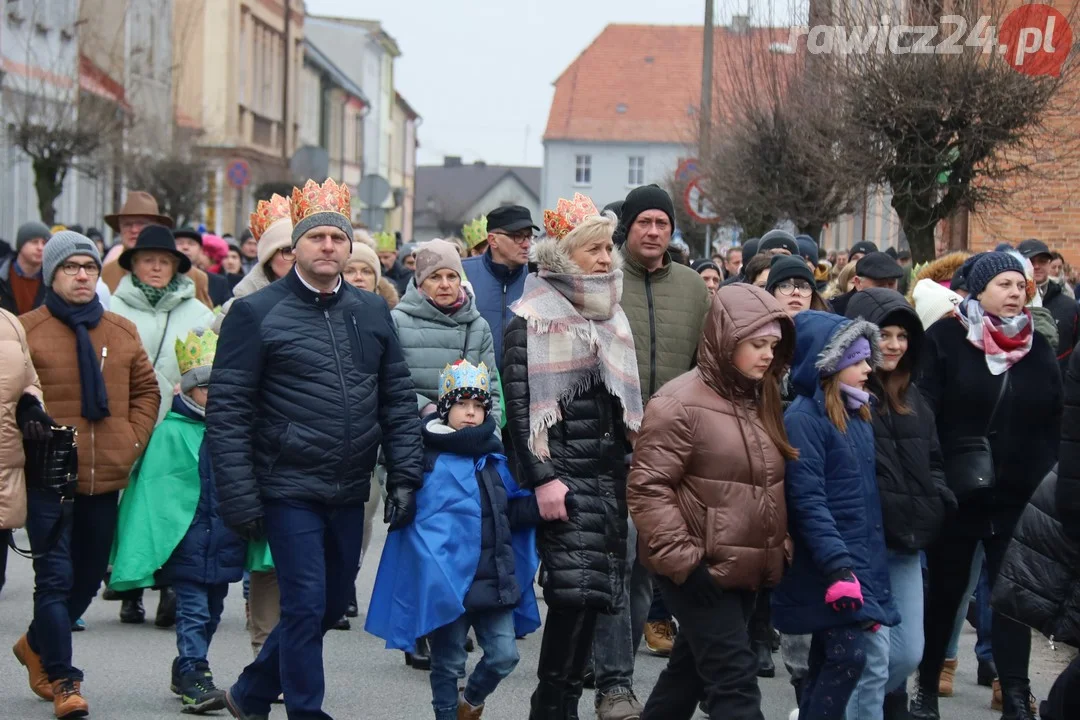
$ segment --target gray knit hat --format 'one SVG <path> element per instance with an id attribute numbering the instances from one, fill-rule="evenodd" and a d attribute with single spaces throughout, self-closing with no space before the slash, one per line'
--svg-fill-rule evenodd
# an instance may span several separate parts
<path id="1" fill-rule="evenodd" d="M 292 230 L 292 246 L 295 248 L 300 238 L 311 229 L 320 226 L 333 226 L 345 232 L 351 244 L 354 240 L 353 228 L 349 218 L 339 213 L 326 211 L 313 213 L 296 224 Z"/>
<path id="2" fill-rule="evenodd" d="M 15 249 L 17 253 L 27 243 L 36 238 L 42 238 L 47 241 L 51 238 L 51 232 L 49 227 L 40 222 L 32 221 L 23 224 L 18 228 L 16 236 L 16 245 Z"/>
<path id="3" fill-rule="evenodd" d="M 97 265 L 100 272 L 102 262 L 96 244 L 86 236 L 75 232 L 65 230 L 53 235 L 46 243 L 43 253 L 43 281 L 46 287 L 51 287 L 53 278 L 57 269 L 70 257 L 78 255 L 85 255 L 91 257 Z"/>
<path id="4" fill-rule="evenodd" d="M 977 298 L 994 278 L 1002 273 L 1012 271 L 1026 277 L 1024 267 L 1020 260 L 1011 253 L 994 251 L 980 254 L 972 265 L 967 276 L 967 290 L 971 296 Z"/>

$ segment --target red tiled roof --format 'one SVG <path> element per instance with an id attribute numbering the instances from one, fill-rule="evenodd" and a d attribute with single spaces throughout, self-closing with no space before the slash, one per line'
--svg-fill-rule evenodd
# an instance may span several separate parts
<path id="1" fill-rule="evenodd" d="M 702 26 L 612 25 L 607 26 L 554 83 L 555 91 L 544 136 L 544 140 L 572 140 L 683 143 L 692 142 L 697 136 L 697 108 L 700 102 L 703 32 Z M 770 42 L 787 42 L 789 30 L 777 28 L 753 28 L 742 34 L 717 26 L 714 37 L 714 105 L 721 108 L 725 102 L 725 83 L 730 84 L 730 65 L 747 52 L 765 52 Z"/>

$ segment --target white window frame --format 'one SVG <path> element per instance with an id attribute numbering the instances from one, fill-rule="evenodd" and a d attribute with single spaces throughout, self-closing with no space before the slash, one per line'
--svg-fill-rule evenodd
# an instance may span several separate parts
<path id="1" fill-rule="evenodd" d="M 645 156 L 628 156 L 628 187 L 637 187 L 644 184 L 645 172 Z"/>
<path id="2" fill-rule="evenodd" d="M 592 163 L 592 158 L 591 154 L 575 154 L 575 166 L 574 185 L 577 186 L 587 187 L 592 185 L 591 179 Z"/>

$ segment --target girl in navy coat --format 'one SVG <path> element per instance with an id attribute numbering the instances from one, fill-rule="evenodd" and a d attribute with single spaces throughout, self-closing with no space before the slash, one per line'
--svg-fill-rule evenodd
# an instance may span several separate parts
<path id="1" fill-rule="evenodd" d="M 888 666 L 888 640 L 877 635 L 879 627 L 896 625 L 900 619 L 892 598 L 875 465 L 875 449 L 866 381 L 880 358 L 878 331 L 875 325 L 813 310 L 796 315 L 796 347 L 791 377 L 797 397 L 785 413 L 785 425 L 791 444 L 799 450 L 799 459 L 787 462 L 785 484 L 790 531 L 796 546 L 791 568 L 773 594 L 773 619 L 781 633 L 813 635 L 809 672 L 801 693 L 800 720 L 873 720 L 881 717 Z"/>

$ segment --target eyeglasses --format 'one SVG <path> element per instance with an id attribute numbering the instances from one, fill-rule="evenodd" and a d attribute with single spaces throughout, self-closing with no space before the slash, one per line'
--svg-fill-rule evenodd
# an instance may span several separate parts
<path id="1" fill-rule="evenodd" d="M 532 232 L 521 232 L 512 234 L 504 232 L 492 231 L 492 234 L 504 236 L 512 240 L 518 245 L 522 245 L 533 240 L 534 236 Z"/>
<path id="2" fill-rule="evenodd" d="M 285 260 L 293 260 L 295 257 L 295 251 L 290 248 L 282 248 L 276 252 Z"/>
<path id="3" fill-rule="evenodd" d="M 96 277 L 100 274 L 100 269 L 96 263 L 91 262 L 83 264 L 75 263 L 65 263 L 60 267 L 64 274 L 70 276 L 77 276 L 81 270 L 85 272 L 88 277 Z"/>
<path id="4" fill-rule="evenodd" d="M 789 296 L 798 292 L 799 295 L 805 297 L 810 296 L 814 289 L 805 281 L 782 281 L 777 284 L 776 288 L 781 294 Z"/>

